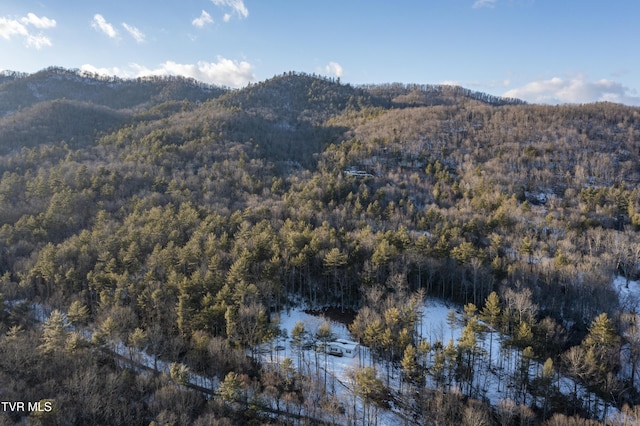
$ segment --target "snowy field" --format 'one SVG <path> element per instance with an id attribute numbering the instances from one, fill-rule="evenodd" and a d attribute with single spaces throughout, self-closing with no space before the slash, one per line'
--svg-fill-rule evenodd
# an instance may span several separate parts
<path id="1" fill-rule="evenodd" d="M 328 321 L 335 338 L 353 340 L 346 325 L 306 313 L 300 309 L 291 309 L 280 314 L 280 328 L 286 331 L 286 336 L 275 343 L 280 349 L 262 353 L 263 363 L 280 363 L 286 357 L 291 359 L 297 368 L 301 368 L 303 373 L 324 375 L 326 370 L 327 390 L 336 393 L 344 403 L 353 403 L 353 382 L 351 372 L 370 364 L 370 356 L 368 347 L 360 346 L 359 357 L 335 357 L 313 349 L 298 350 L 291 346 L 291 332 L 298 321 L 303 323 L 306 331 L 314 335 L 323 322 Z M 495 331 L 492 337 L 486 332 L 479 334 L 478 347 L 486 355 L 491 351 L 491 365 L 478 365 L 475 372 L 473 397 L 487 402 L 495 407 L 505 400 L 514 400 L 528 404 L 534 402 L 541 406 L 542 401 L 536 401 L 532 394 L 515 395 L 515 387 L 514 378 L 521 363 L 521 350 L 504 344 L 504 338 Z M 451 339 L 456 345 L 461 337 L 464 326 L 464 318 L 461 306 L 430 297 L 424 304 L 418 330 L 419 338 L 426 340 L 433 346 L 438 342 L 446 346 Z M 572 379 L 555 374 L 554 384 L 563 394 L 570 395 L 576 390 L 580 399 L 591 401 L 593 410 L 601 415 L 604 411 L 604 402 Z M 389 388 L 397 391 L 401 386 L 401 372 L 398 365 L 391 366 L 389 376 L 386 363 L 379 362 L 375 366 L 380 378 Z M 399 413 L 392 410 L 380 410 L 377 423 L 382 426 L 405 424 L 405 420 Z M 529 365 L 529 375 L 531 379 L 540 376 L 542 369 L 542 363 L 532 360 Z M 618 414 L 617 410 L 609 406 L 609 418 Z M 455 313 L 455 322 L 449 319 L 451 310 Z M 361 409 L 362 401 L 356 401 L 357 410 Z M 456 388 L 456 383 L 450 383 L 451 388 Z M 636 287 L 640 291 L 640 285 L 633 283 Z M 427 388 L 431 379 L 427 379 Z"/>

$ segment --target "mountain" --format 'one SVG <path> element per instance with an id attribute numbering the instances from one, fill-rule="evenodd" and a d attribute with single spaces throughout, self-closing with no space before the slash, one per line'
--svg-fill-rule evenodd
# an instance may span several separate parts
<path id="1" fill-rule="evenodd" d="M 392 83 L 388 84 L 368 85 L 363 87 L 371 94 L 384 99 L 396 107 L 409 107 L 424 106 L 447 105 L 462 105 L 466 103 L 485 104 L 493 106 L 518 105 L 526 104 L 523 100 L 495 96 L 480 92 L 470 90 L 459 86 L 451 85 L 435 85 L 425 84 L 421 85 L 415 84 Z"/>
<path id="2" fill-rule="evenodd" d="M 0 116 L 8 115 L 43 102 L 64 99 L 87 102 L 119 110 L 124 109 L 140 110 L 149 108 L 154 105 L 172 100 L 198 102 L 217 97 L 226 92 L 226 89 L 201 83 L 194 80 L 181 77 L 154 77 L 134 79 L 123 79 L 112 77 L 105 77 L 62 68 L 51 67 L 30 75 L 7 72 L 0 78 Z"/>
<path id="3" fill-rule="evenodd" d="M 359 110 L 365 108 L 401 108 L 421 106 L 458 105 L 470 102 L 495 106 L 522 105 L 526 102 L 516 99 L 499 97 L 455 86 L 445 85 L 424 85 L 395 83 L 391 84 L 365 85 L 355 87 L 348 84 L 341 84 L 339 80 L 301 73 L 289 72 L 244 88 L 238 91 L 229 92 L 220 98 L 220 103 L 267 116 L 275 116 L 314 122 L 321 122 L 348 110 Z"/>
<path id="4" fill-rule="evenodd" d="M 223 95 L 215 100 L 214 104 L 236 111 L 237 128 L 242 134 L 238 137 L 259 141 L 267 155 L 274 155 L 281 160 L 303 161 L 329 144 L 338 141 L 351 127 L 352 122 L 346 125 L 342 118 L 373 110 L 383 111 L 398 108 L 411 108 L 421 106 L 483 105 L 498 106 L 525 104 L 521 100 L 501 98 L 454 86 L 438 85 L 378 85 L 354 87 L 348 84 L 341 84 L 339 80 L 302 73 L 289 72 Z"/>
<path id="5" fill-rule="evenodd" d="M 181 77 L 156 77 L 125 80 L 113 77 L 105 77 L 57 67 L 51 67 L 33 74 L 4 71 L 0 76 L 0 149 L 7 151 L 18 147 L 61 142 L 85 143 L 108 130 L 129 122 L 157 120 L 190 110 L 192 116 L 207 116 L 206 110 L 222 108 L 233 112 L 230 117 L 233 136 L 244 140 L 261 140 L 262 152 L 282 159 L 309 160 L 310 155 L 318 152 L 347 129 L 343 126 L 326 124 L 329 119 L 367 109 L 409 108 L 418 106 L 453 105 L 468 102 L 495 105 L 520 104 L 518 100 L 510 100 L 470 91 L 459 87 L 426 85 L 403 85 L 397 84 L 354 87 L 336 80 L 303 73 L 289 72 L 238 90 L 231 90 L 209 85 Z"/>
<path id="6" fill-rule="evenodd" d="M 197 104 L 224 94 L 229 90 L 180 77 L 156 77 L 131 80 L 104 77 L 56 67 L 52 67 L 30 75 L 14 72 L 3 72 L 0 76 L 0 151 L 5 152 L 16 149 L 44 144 L 54 144 L 64 141 L 74 146 L 94 142 L 98 135 L 129 122 L 165 117 L 183 109 L 185 102 Z"/>
<path id="7" fill-rule="evenodd" d="M 378 105 L 385 101 L 371 96 L 366 90 L 348 85 L 341 84 L 336 80 L 303 73 L 289 72 L 224 95 L 218 100 L 221 104 L 242 109 L 250 114 L 259 115 L 267 119 L 279 119 L 293 123 L 298 122 L 321 123 L 329 118 L 338 114 L 348 108 L 357 108 Z"/>

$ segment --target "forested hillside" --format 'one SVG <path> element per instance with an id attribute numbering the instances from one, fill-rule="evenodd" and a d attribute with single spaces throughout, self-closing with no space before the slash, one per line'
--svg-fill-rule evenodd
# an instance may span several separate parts
<path id="1" fill-rule="evenodd" d="M 227 90 L 181 77 L 152 77 L 127 80 L 111 77 L 107 77 L 56 67 L 51 67 L 33 74 L 4 72 L 0 77 L 2 88 L 0 92 L 0 115 L 6 115 L 44 101 L 59 100 L 63 99 L 89 102 L 115 109 L 145 109 L 162 102 L 187 99 L 193 101 L 200 101 L 221 95 Z"/>
<path id="2" fill-rule="evenodd" d="M 180 79 L 116 80 L 53 68 L 31 75 L 5 73 L 0 78 L 0 388 L 3 401 L 50 401 L 54 410 L 33 413 L 0 411 L 0 424 L 27 421 L 45 424 L 348 424 L 355 405 L 390 411 L 410 424 L 616 424 L 637 416 L 640 403 L 640 326 L 634 294 L 640 260 L 640 109 L 609 103 L 558 106 L 532 105 L 454 87 L 393 84 L 355 87 L 326 78 L 290 72 L 236 91 Z M 372 360 L 401 370 L 400 388 L 380 371 L 366 367 L 353 371 L 353 397 L 343 398 L 326 385 L 326 374 L 307 374 L 289 361 L 275 367 L 256 355 L 280 338 L 301 349 L 304 339 L 320 350 L 330 339 L 318 329 L 283 337 L 278 314 L 299 307 L 314 311 L 330 308 L 347 321 L 353 338 L 370 351 Z M 462 338 L 426 343 L 417 333 L 423 301 L 437 298 L 464 312 Z M 503 354 L 487 353 L 479 342 L 497 337 L 521 364 L 500 404 L 490 400 L 475 376 Z M 206 377 L 210 386 L 193 386 L 187 376 Z M 160 373 L 158 362 L 172 363 L 171 374 Z M 579 387 L 602 404 L 578 397 Z M 154 358 L 153 367 L 142 363 L 142 354 Z M 562 389 L 566 378 L 576 389 Z"/>

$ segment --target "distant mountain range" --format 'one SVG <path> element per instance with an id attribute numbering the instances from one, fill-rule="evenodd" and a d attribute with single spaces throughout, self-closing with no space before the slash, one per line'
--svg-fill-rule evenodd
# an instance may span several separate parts
<path id="1" fill-rule="evenodd" d="M 183 77 L 152 77 L 133 79 L 106 77 L 58 67 L 51 67 L 32 74 L 5 71 L 0 74 L 0 152 L 41 144 L 64 142 L 77 146 L 89 143 L 99 135 L 133 121 L 164 118 L 188 107 L 192 109 L 203 103 L 215 101 L 215 106 L 244 112 L 240 122 L 246 124 L 247 119 L 252 120 L 251 128 L 263 135 L 297 130 L 302 138 L 309 140 L 309 129 L 346 110 L 366 108 L 397 108 L 454 104 L 463 102 L 482 103 L 493 105 L 522 104 L 520 100 L 500 98 L 454 86 L 389 84 L 353 87 L 332 79 L 301 73 L 289 72 L 271 79 L 236 90 L 206 84 Z M 270 131 L 265 132 L 264 126 L 270 127 Z"/>
<path id="2" fill-rule="evenodd" d="M 87 102 L 117 110 L 128 109 L 136 111 L 147 109 L 162 102 L 187 100 L 193 102 L 201 102 L 232 93 L 229 104 L 242 105 L 250 103 L 255 107 L 270 107 L 282 92 L 296 93 L 288 99 L 295 102 L 280 106 L 292 109 L 304 109 L 305 105 L 299 102 L 306 97 L 308 102 L 329 102 L 338 108 L 346 106 L 353 97 L 368 98 L 370 104 L 392 103 L 396 106 L 407 106 L 447 104 L 466 98 L 493 105 L 518 104 L 525 103 L 519 100 L 496 97 L 456 86 L 436 85 L 407 85 L 398 83 L 355 87 L 341 84 L 335 80 L 308 74 L 291 72 L 239 90 L 235 90 L 207 84 L 183 77 L 148 77 L 133 79 L 110 77 L 57 67 L 50 67 L 32 74 L 10 71 L 0 72 L 0 116 L 10 115 L 39 103 L 61 99 Z M 326 87 L 333 87 L 330 98 L 321 96 L 329 94 Z M 299 91 L 304 88 L 310 89 L 306 94 Z"/>

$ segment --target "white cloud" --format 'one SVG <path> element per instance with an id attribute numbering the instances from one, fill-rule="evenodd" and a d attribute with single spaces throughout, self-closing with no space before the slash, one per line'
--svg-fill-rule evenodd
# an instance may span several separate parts
<path id="1" fill-rule="evenodd" d="M 556 77 L 547 80 L 533 81 L 521 87 L 504 92 L 503 96 L 517 98 L 536 103 L 560 104 L 567 103 L 587 103 L 601 101 L 606 101 L 634 105 L 640 105 L 640 96 L 620 83 L 605 79 L 594 81 L 589 81 L 582 75 L 567 79 Z"/>
<path id="2" fill-rule="evenodd" d="M 52 46 L 52 41 L 41 32 L 38 34 L 32 34 L 29 30 L 28 26 L 33 26 L 39 29 L 50 29 L 56 27 L 56 21 L 45 17 L 41 18 L 32 13 L 28 13 L 27 16 L 19 19 L 9 19 L 5 17 L 0 17 L 0 37 L 10 41 L 15 36 L 23 38 L 27 47 L 33 47 L 37 49 L 47 46 Z"/>
<path id="3" fill-rule="evenodd" d="M 200 17 L 196 18 L 192 21 L 192 25 L 196 27 L 201 28 L 205 26 L 214 22 L 210 14 L 208 13 L 204 10 L 202 10 Z"/>
<path id="4" fill-rule="evenodd" d="M 48 37 L 41 35 L 31 35 L 31 34 L 27 36 L 26 43 L 27 47 L 33 47 L 39 50 L 43 47 L 48 47 L 52 46 L 52 42 Z"/>
<path id="5" fill-rule="evenodd" d="M 130 64 L 128 69 L 112 68 L 99 68 L 89 64 L 86 64 L 81 67 L 81 71 L 111 76 L 115 75 L 124 78 L 131 78 L 149 76 L 164 76 L 177 75 L 192 78 L 206 83 L 232 87 L 242 87 L 256 80 L 253 70 L 253 66 L 249 63 L 245 61 L 235 61 L 222 57 L 218 57 L 216 62 L 212 62 L 200 61 L 195 64 L 180 64 L 173 61 L 167 61 L 154 69 L 149 68 L 135 63 Z"/>
<path id="6" fill-rule="evenodd" d="M 26 27 L 18 21 L 14 20 L 10 20 L 4 17 L 0 17 L 0 36 L 9 41 L 13 36 L 17 35 L 22 36 L 28 36 L 28 31 Z"/>
<path id="7" fill-rule="evenodd" d="M 144 43 L 145 39 L 145 35 L 137 28 L 130 25 L 126 23 L 122 23 L 122 25 L 129 34 L 135 39 L 138 44 Z"/>
<path id="8" fill-rule="evenodd" d="M 116 38 L 118 34 L 113 25 L 107 22 L 104 17 L 100 14 L 95 14 L 92 23 L 92 27 L 98 31 L 103 33 L 110 38 Z"/>
<path id="9" fill-rule="evenodd" d="M 243 0 L 212 0 L 213 4 L 217 6 L 231 8 L 233 13 L 237 15 L 239 19 L 247 18 L 249 14 L 248 10 L 244 4 Z M 226 13 L 223 18 L 226 23 L 231 19 L 232 15 L 230 13 Z"/>
<path id="10" fill-rule="evenodd" d="M 151 75 L 180 75 L 193 78 L 197 80 L 213 84 L 234 87 L 241 87 L 247 85 L 248 83 L 256 80 L 253 70 L 253 66 L 245 61 L 235 61 L 221 57 L 217 57 L 218 62 L 212 62 L 200 61 L 196 64 L 179 64 L 172 61 L 167 61 L 159 68 L 150 72 Z"/>
<path id="11" fill-rule="evenodd" d="M 331 62 L 325 66 L 324 71 L 327 75 L 334 76 L 338 78 L 342 77 L 343 75 L 343 69 L 341 65 L 333 61 Z"/>
<path id="12" fill-rule="evenodd" d="M 47 29 L 56 27 L 56 21 L 52 19 L 45 17 L 39 17 L 32 13 L 28 13 L 26 17 L 21 18 L 21 22 L 27 25 L 30 24 L 40 29 Z"/>
<path id="13" fill-rule="evenodd" d="M 475 9 L 485 7 L 491 8 L 495 7 L 497 0 L 476 0 L 471 7 Z"/>

